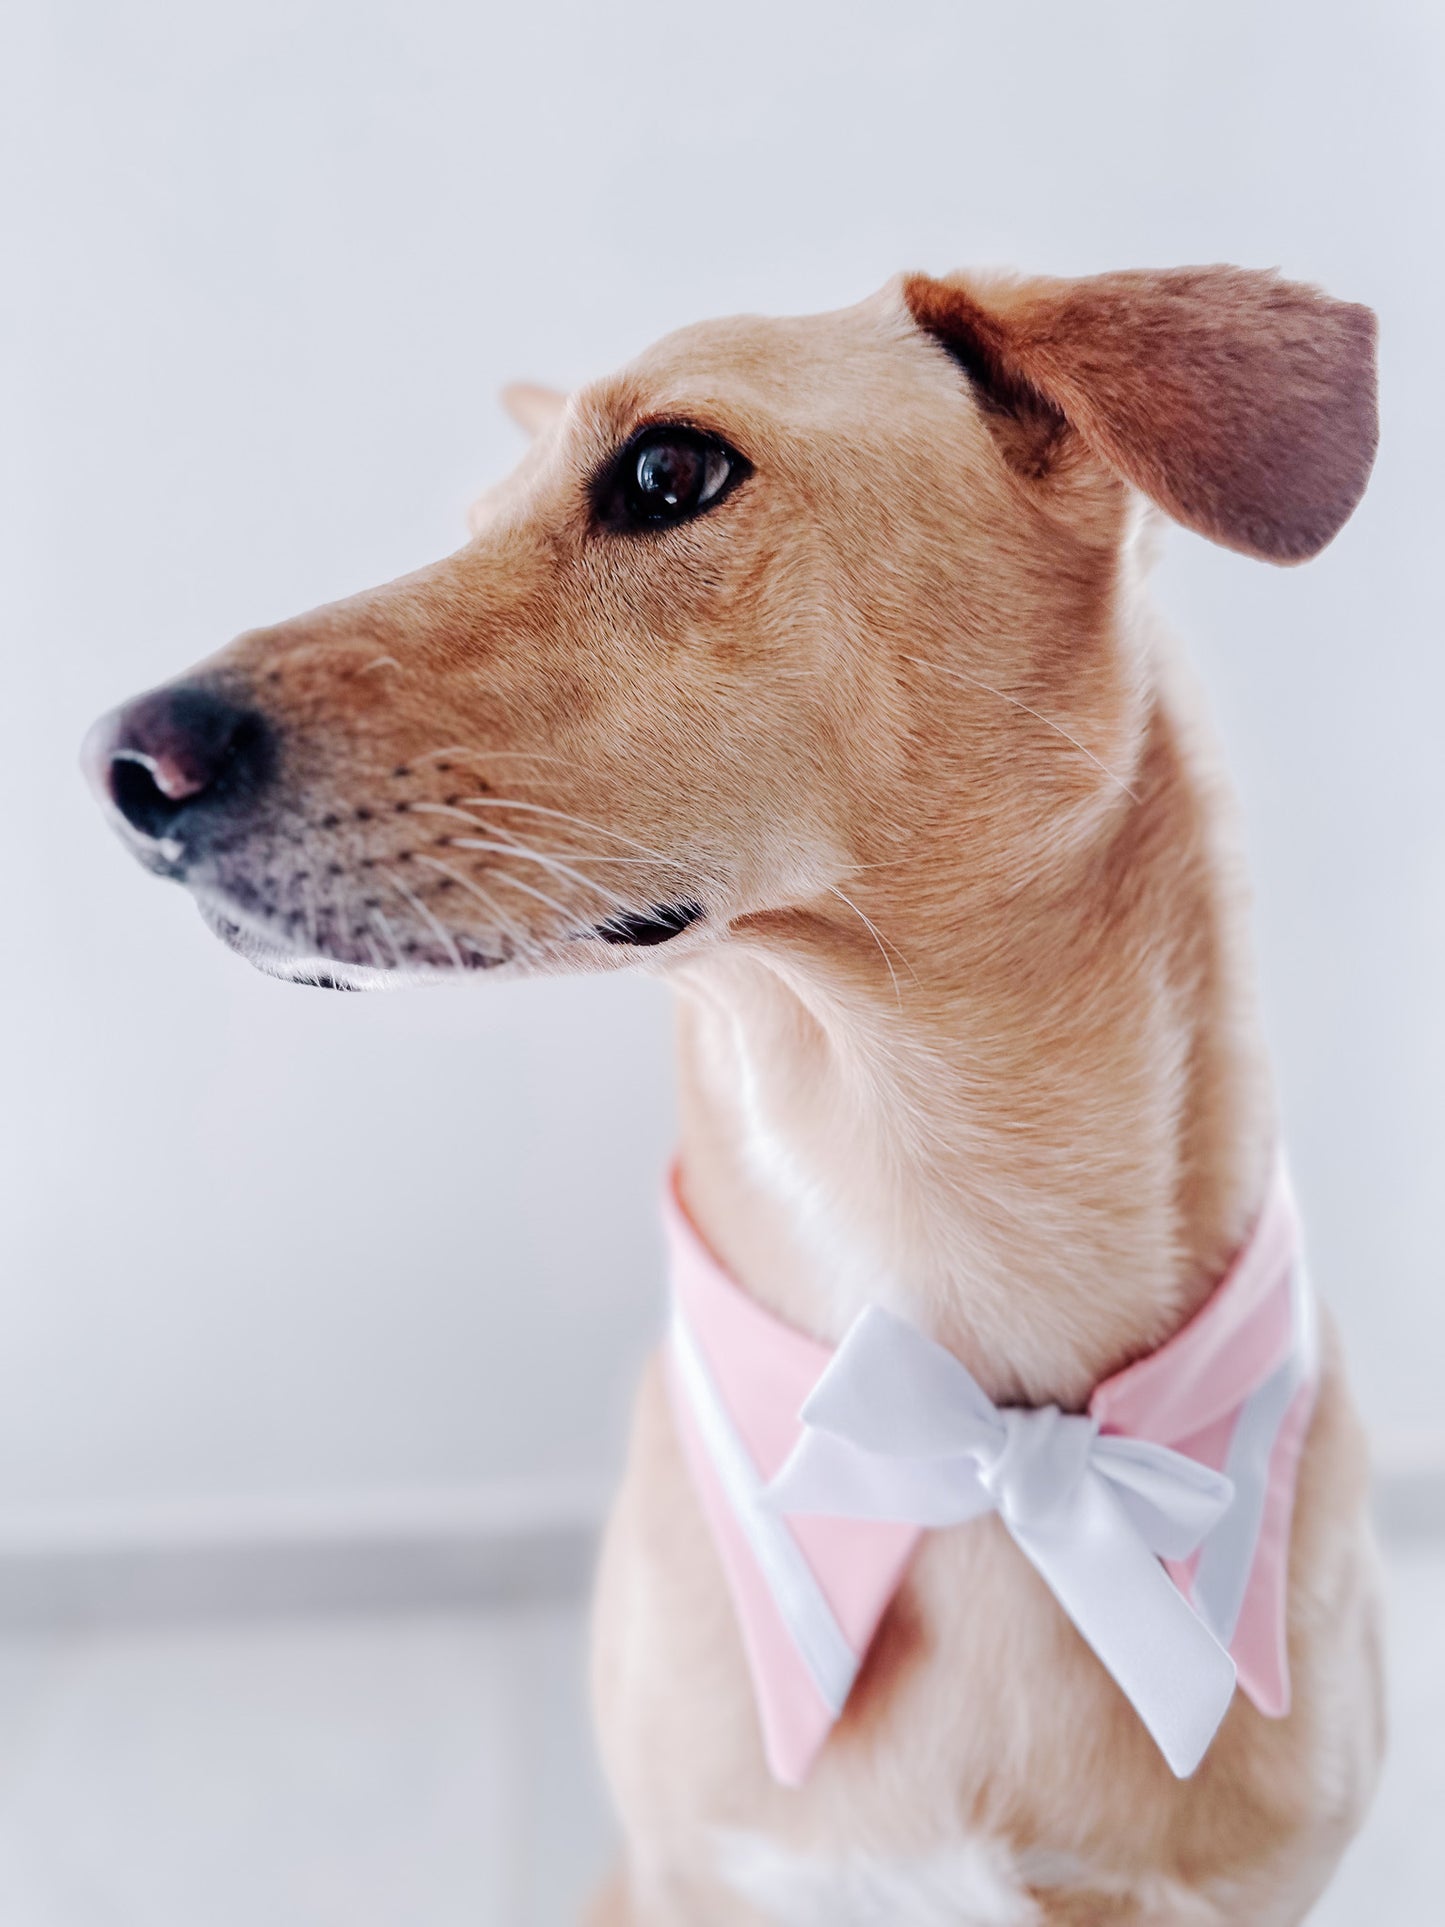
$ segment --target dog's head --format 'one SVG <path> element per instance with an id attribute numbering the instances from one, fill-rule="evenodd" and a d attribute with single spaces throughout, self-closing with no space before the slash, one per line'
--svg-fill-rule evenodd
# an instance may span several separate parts
<path id="1" fill-rule="evenodd" d="M 1375 444 L 1372 315 L 1269 275 L 1213 268 L 1063 281 L 906 277 L 856 308 L 820 318 L 711 322 L 668 338 L 623 371 L 565 399 L 527 388 L 511 398 L 535 440 L 517 472 L 475 507 L 468 545 L 421 573 L 237 641 L 195 671 L 102 720 L 86 748 L 92 777 L 122 835 L 148 868 L 188 883 L 212 928 L 264 969 L 346 988 L 484 968 L 567 969 L 690 955 L 701 945 L 868 914 L 920 848 L 943 839 L 956 859 L 950 888 L 1012 889 L 1127 795 L 1140 744 L 1143 680 L 1127 606 L 1143 500 L 1219 542 L 1279 562 L 1309 557 L 1333 537 L 1363 492 Z"/>

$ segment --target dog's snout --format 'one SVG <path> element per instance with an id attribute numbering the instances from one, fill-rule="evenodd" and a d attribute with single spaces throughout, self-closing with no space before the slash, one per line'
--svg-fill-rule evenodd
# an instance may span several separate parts
<path id="1" fill-rule="evenodd" d="M 265 784 L 272 762 L 272 732 L 262 715 L 205 688 L 184 686 L 152 692 L 96 726 L 84 753 L 91 781 L 138 835 L 153 842 L 171 841 L 188 846 L 203 822 L 245 811 Z"/>

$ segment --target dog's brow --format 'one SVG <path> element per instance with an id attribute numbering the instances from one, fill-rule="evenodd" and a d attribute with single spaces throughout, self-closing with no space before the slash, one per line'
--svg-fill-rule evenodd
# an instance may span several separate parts
<path id="1" fill-rule="evenodd" d="M 653 400 L 643 384 L 622 376 L 611 376 L 588 385 L 573 396 L 572 411 L 576 428 L 591 449 L 601 450 L 620 445 L 645 415 Z"/>
<path id="2" fill-rule="evenodd" d="M 731 419 L 737 412 L 737 398 L 729 402 L 716 379 L 672 380 L 651 384 L 624 375 L 601 381 L 579 391 L 574 398 L 575 420 L 578 432 L 590 454 L 597 457 L 622 447 L 642 426 L 667 422 L 681 423 L 732 439 Z"/>

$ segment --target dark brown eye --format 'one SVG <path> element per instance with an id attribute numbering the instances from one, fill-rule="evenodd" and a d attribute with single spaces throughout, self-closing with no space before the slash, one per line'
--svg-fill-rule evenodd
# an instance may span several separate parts
<path id="1" fill-rule="evenodd" d="M 606 520 L 614 526 L 653 527 L 672 525 L 697 515 L 720 498 L 748 469 L 744 459 L 718 437 L 681 425 L 664 425 L 642 431 L 622 452 L 600 505 Z"/>

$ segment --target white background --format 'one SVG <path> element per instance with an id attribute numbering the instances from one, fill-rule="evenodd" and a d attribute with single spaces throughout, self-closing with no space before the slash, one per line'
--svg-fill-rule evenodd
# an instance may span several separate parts
<path id="1" fill-rule="evenodd" d="M 520 452 L 493 392 L 515 375 L 574 384 L 691 318 L 743 309 L 802 311 L 854 301 L 899 267 L 1005 262 L 1056 272 L 1222 259 L 1280 267 L 1377 307 L 1383 324 L 1384 450 L 1368 502 L 1331 552 L 1304 572 L 1275 572 L 1173 537 L 1157 590 L 1203 666 L 1247 808 L 1270 1029 L 1319 1282 L 1340 1312 L 1375 1428 L 1427 1433 L 1437 1426 L 1445 1332 L 1441 1247 L 1445 807 L 1440 626 L 1443 25 L 1433 5 L 958 5 L 506 6 L 447 4 L 12 4 L 3 56 L 4 330 L 0 1076 L 0 1503 L 12 1517 L 605 1475 L 659 1294 L 652 1198 L 670 1134 L 666 997 L 631 979 L 343 999 L 270 984 L 214 945 L 181 892 L 145 880 L 82 792 L 74 751 L 91 716 L 250 627 L 405 570 L 458 543 L 465 501 Z"/>

